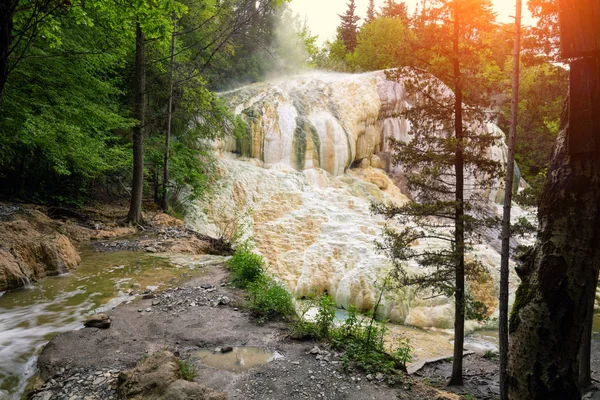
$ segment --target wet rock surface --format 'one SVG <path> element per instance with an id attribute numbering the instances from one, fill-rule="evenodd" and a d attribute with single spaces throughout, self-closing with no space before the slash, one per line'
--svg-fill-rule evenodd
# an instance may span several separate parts
<path id="1" fill-rule="evenodd" d="M 108 329 L 111 325 L 111 321 L 109 317 L 106 313 L 100 313 L 89 316 L 84 323 L 85 328 L 91 328 Z"/>

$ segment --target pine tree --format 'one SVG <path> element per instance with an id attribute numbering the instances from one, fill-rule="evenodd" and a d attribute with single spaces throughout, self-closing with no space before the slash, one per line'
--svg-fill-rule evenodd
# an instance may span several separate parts
<path id="1" fill-rule="evenodd" d="M 483 267 L 477 260 L 467 261 L 465 255 L 469 249 L 467 238 L 492 220 L 482 206 L 486 201 L 482 194 L 501 174 L 500 165 L 486 156 L 493 142 L 497 138 L 487 132 L 486 80 L 482 71 L 490 67 L 491 60 L 486 59 L 485 43 L 481 43 L 481 35 L 473 34 L 478 31 L 491 29 L 491 3 L 487 0 L 462 0 L 446 1 L 438 0 L 433 3 L 423 28 L 436 34 L 436 41 L 424 47 L 422 55 L 435 57 L 436 63 L 424 64 L 439 80 L 417 70 L 399 78 L 416 103 L 403 112 L 411 124 L 411 135 L 413 139 L 409 142 L 392 141 L 394 163 L 402 167 L 416 201 L 400 207 L 390 205 L 376 206 L 375 210 L 399 222 L 403 229 L 395 229 L 393 225 L 386 229 L 384 247 L 396 266 L 396 276 L 400 284 L 413 284 L 423 289 L 428 288 L 439 294 L 455 295 L 455 334 L 453 367 L 450 385 L 461 385 L 465 314 L 470 312 L 469 307 L 481 305 L 470 302 L 465 290 L 465 276 L 480 274 Z M 411 247 L 413 242 L 431 240 L 447 244 L 439 250 L 419 250 Z M 427 272 L 414 274 L 405 270 L 404 265 L 408 259 L 416 260 Z"/>
<path id="2" fill-rule="evenodd" d="M 375 7 L 374 0 L 369 0 L 369 3 L 367 11 L 367 17 L 365 22 L 368 23 L 372 22 L 376 17 L 375 12 Z"/>
<path id="3" fill-rule="evenodd" d="M 396 3 L 395 0 L 385 0 L 384 6 L 382 8 L 380 13 L 382 17 L 386 17 L 399 18 L 405 22 L 409 21 L 407 5 L 403 2 Z"/>
<path id="4" fill-rule="evenodd" d="M 340 25 L 338 28 L 338 35 L 345 45 L 347 52 L 353 52 L 356 47 L 357 43 L 357 38 L 358 28 L 357 24 L 361 17 L 356 16 L 355 11 L 356 9 L 355 0 L 351 0 L 347 4 L 348 8 L 345 14 L 339 16 L 342 20 Z"/>

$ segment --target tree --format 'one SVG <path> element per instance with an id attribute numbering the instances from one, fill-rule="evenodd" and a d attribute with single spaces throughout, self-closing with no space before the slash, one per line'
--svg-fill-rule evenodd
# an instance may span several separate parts
<path id="1" fill-rule="evenodd" d="M 548 172 L 548 179 L 543 189 L 539 205 L 538 218 L 539 222 L 538 235 L 534 248 L 527 254 L 517 272 L 522 281 L 517 290 L 510 320 L 509 359 L 509 398 L 548 399 L 571 399 L 580 398 L 578 357 L 585 324 L 592 309 L 600 264 L 600 207 L 600 156 L 596 153 L 570 155 L 566 147 L 570 128 L 563 114 L 563 123 L 556 144 L 555 154 Z"/>
<path id="2" fill-rule="evenodd" d="M 356 16 L 355 11 L 356 7 L 355 0 L 350 0 L 347 4 L 347 9 L 344 15 L 338 15 L 341 19 L 341 23 L 338 29 L 338 35 L 341 40 L 345 45 L 345 47 L 348 52 L 353 52 L 356 46 L 357 42 L 358 27 L 357 24 L 361 17 Z"/>
<path id="3" fill-rule="evenodd" d="M 500 276 L 499 324 L 500 350 L 500 394 L 501 400 L 508 400 L 507 364 L 508 360 L 508 312 L 509 290 L 509 269 L 511 226 L 510 222 L 513 190 L 514 165 L 516 134 L 518 118 L 520 55 L 521 25 L 521 15 L 522 7 L 521 0 L 516 0 L 515 35 L 513 55 L 513 67 L 511 113 L 511 121 L 508 142 L 507 169 L 505 180 L 504 201 L 501 237 L 502 241 Z"/>
<path id="4" fill-rule="evenodd" d="M 142 222 L 142 206 L 144 171 L 144 149 L 145 113 L 146 101 L 145 103 L 146 81 L 145 38 L 139 20 L 136 24 L 135 76 L 135 91 L 134 116 L 139 122 L 133 133 L 133 176 L 130 206 L 127 219 L 130 223 L 138 224 Z"/>
<path id="5" fill-rule="evenodd" d="M 369 3 L 367 11 L 367 17 L 365 21 L 367 24 L 372 22 L 376 17 L 375 11 L 375 7 L 374 0 L 369 0 Z"/>
<path id="6" fill-rule="evenodd" d="M 413 63 L 412 57 L 411 46 L 413 36 L 411 32 L 401 19 L 386 17 L 380 17 L 362 27 L 358 36 L 358 43 L 353 54 L 350 57 L 350 62 L 353 67 L 362 70 L 377 70 L 410 65 Z"/>
<path id="7" fill-rule="evenodd" d="M 481 268 L 477 262 L 465 262 L 467 248 L 465 237 L 478 226 L 477 220 L 484 216 L 477 206 L 475 186 L 489 184 L 490 180 L 498 178 L 498 163 L 482 156 L 495 138 L 484 130 L 487 88 L 490 83 L 487 74 L 490 51 L 481 40 L 484 36 L 481 32 L 491 31 L 494 18 L 489 1 L 485 0 L 434 1 L 426 13 L 422 14 L 421 32 L 434 33 L 435 41 L 430 43 L 422 40 L 421 59 L 426 61 L 424 67 L 450 86 L 452 93 L 431 79 L 425 79 L 417 74 L 417 81 L 412 80 L 410 91 L 423 101 L 405 111 L 411 123 L 414 139 L 407 143 L 394 142 L 394 159 L 407 169 L 409 185 L 418 191 L 417 201 L 399 209 L 393 206 L 379 210 L 390 218 L 397 216 L 410 216 L 417 219 L 418 230 L 407 228 L 399 232 L 387 232 L 389 253 L 393 260 L 416 256 L 422 265 L 435 268 L 433 273 L 409 279 L 419 284 L 435 285 L 444 294 L 454 293 L 455 302 L 455 341 L 451 385 L 462 385 L 462 367 L 464 332 L 464 321 L 467 304 L 465 289 L 465 275 L 476 273 Z M 419 238 L 434 238 L 448 242 L 450 246 L 440 252 L 424 252 L 416 254 L 406 247 Z M 449 228 L 450 224 L 453 230 L 450 238 L 431 231 L 432 228 Z"/>
<path id="8" fill-rule="evenodd" d="M 0 0 L 0 105 L 2 101 L 2 97 L 5 85 L 10 73 L 21 60 L 40 32 L 44 32 L 45 26 L 52 25 L 52 15 L 61 8 L 71 5 L 69 1 L 61 0 L 28 0 L 20 2 L 19 0 Z"/>
<path id="9" fill-rule="evenodd" d="M 2 194 L 25 200 L 75 206 L 80 205 L 93 193 L 106 193 L 108 186 L 121 188 L 119 181 L 127 178 L 131 156 L 130 142 L 125 134 L 134 124 L 127 104 L 123 101 L 126 84 L 126 60 L 133 49 L 131 37 L 118 30 L 97 28 L 110 25 L 111 20 L 107 14 L 88 4 L 51 16 L 56 36 L 38 35 L 32 41 L 18 63 L 11 62 L 12 70 L 5 87 L 4 100 L 0 106 L 0 186 Z M 80 14 L 85 14 L 87 19 L 79 19 Z M 102 190 L 95 191 L 102 185 L 106 185 Z"/>
<path id="10" fill-rule="evenodd" d="M 408 9 L 404 1 L 398 3 L 394 0 L 386 0 L 382 8 L 381 7 L 380 15 L 383 17 L 399 18 L 407 25 L 409 21 L 408 13 Z"/>

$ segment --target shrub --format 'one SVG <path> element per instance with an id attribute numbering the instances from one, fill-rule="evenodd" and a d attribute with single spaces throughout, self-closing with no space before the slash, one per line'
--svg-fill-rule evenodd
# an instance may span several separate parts
<path id="1" fill-rule="evenodd" d="M 179 360 L 179 366 L 182 378 L 188 381 L 193 381 L 196 375 L 197 375 L 197 371 L 195 365 L 193 364 L 188 360 Z"/>
<path id="2" fill-rule="evenodd" d="M 296 314 L 290 293 L 284 287 L 267 277 L 263 276 L 262 278 L 249 284 L 248 287 L 250 294 L 249 308 L 253 315 L 257 318 L 259 323 L 263 323 L 269 320 L 286 319 Z"/>
<path id="3" fill-rule="evenodd" d="M 311 302 L 309 307 L 318 306 L 318 311 L 314 322 L 301 320 L 294 325 L 294 335 L 298 337 L 308 337 L 330 341 L 332 347 L 345 351 L 342 360 L 344 369 L 359 368 L 368 373 L 383 373 L 391 376 L 398 369 L 406 371 L 406 364 L 411 360 L 409 340 L 404 338 L 399 338 L 396 345 L 389 354 L 385 346 L 385 335 L 387 331 L 385 323 L 379 323 L 372 317 L 366 321 L 360 318 L 356 307 L 352 306 L 348 307 L 348 315 L 344 323 L 337 327 L 334 326 L 335 304 L 330 296 L 324 295 Z"/>
<path id="4" fill-rule="evenodd" d="M 245 246 L 244 246 L 237 249 L 232 257 L 227 262 L 227 268 L 232 272 L 232 282 L 237 286 L 241 288 L 246 288 L 250 284 L 259 280 L 264 276 L 264 261 L 261 256 L 253 253 Z"/>

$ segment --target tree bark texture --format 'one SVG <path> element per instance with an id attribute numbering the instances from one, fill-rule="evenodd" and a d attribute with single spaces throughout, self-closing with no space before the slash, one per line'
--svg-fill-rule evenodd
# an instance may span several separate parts
<path id="1" fill-rule="evenodd" d="M 507 385 L 508 341 L 508 312 L 509 290 L 509 272 L 511 225 L 510 226 L 514 171 L 514 163 L 517 125 L 518 121 L 519 82 L 520 60 L 521 18 L 522 5 L 520 0 L 516 0 L 515 35 L 515 41 L 513 51 L 513 66 L 511 112 L 511 119 L 508 143 L 507 169 L 505 180 L 505 193 L 503 210 L 502 231 L 501 235 L 502 241 L 500 276 L 499 320 L 500 380 L 500 400 L 508 400 Z"/>
<path id="2" fill-rule="evenodd" d="M 509 399 L 554 399 L 567 400 L 580 398 L 578 355 L 586 321 L 594 300 L 598 273 L 600 266 L 600 156 L 597 152 L 569 154 L 566 138 L 570 135 L 568 123 L 563 115 L 563 126 L 558 137 L 554 157 L 548 172 L 548 179 L 541 196 L 538 214 L 539 221 L 538 238 L 534 247 L 516 270 L 522 281 L 517 291 L 510 320 L 508 379 Z"/>
<path id="3" fill-rule="evenodd" d="M 1 104 L 5 86 L 8 76 L 8 60 L 9 52 L 12 41 L 12 34 L 13 22 L 12 20 L 14 12 L 14 0 L 0 0 L 0 104 Z"/>
<path id="4" fill-rule="evenodd" d="M 579 354 L 579 385 L 582 392 L 586 391 L 592 387 L 591 366 L 591 344 L 593 328 L 594 310 L 594 302 L 590 302 L 588 312 L 586 318 Z"/>
<path id="5" fill-rule="evenodd" d="M 169 207 L 168 187 L 169 175 L 170 140 L 172 127 L 173 90 L 174 84 L 173 78 L 175 59 L 176 32 L 177 26 L 176 15 L 173 18 L 173 28 L 171 44 L 170 64 L 169 71 L 170 76 L 169 81 L 168 106 L 167 113 L 167 128 L 165 136 L 164 164 L 163 169 L 162 208 L 166 212 Z"/>
<path id="6" fill-rule="evenodd" d="M 455 195 L 456 206 L 455 211 L 455 244 L 456 258 L 455 285 L 455 311 L 454 344 L 452 374 L 448 385 L 462 385 L 463 381 L 462 371 L 463 363 L 464 328 L 464 317 L 465 313 L 464 300 L 464 290 L 465 286 L 464 277 L 465 270 L 464 247 L 464 237 L 465 233 L 464 222 L 464 165 L 463 142 L 462 99 L 462 81 L 459 56 L 460 23 L 458 6 L 455 2 L 454 17 L 454 53 L 453 68 L 455 83 L 455 136 L 456 140 L 455 161 L 456 190 Z"/>
<path id="7" fill-rule="evenodd" d="M 142 222 L 142 203 L 143 189 L 144 167 L 144 141 L 145 119 L 145 41 L 144 34 L 139 23 L 136 23 L 136 53 L 135 76 L 135 101 L 134 114 L 135 118 L 139 120 L 139 125 L 134 129 L 133 136 L 133 177 L 130 207 L 128 217 L 128 221 L 136 224 Z"/>

